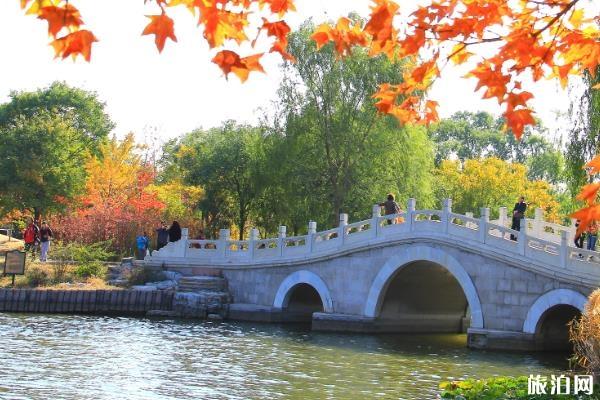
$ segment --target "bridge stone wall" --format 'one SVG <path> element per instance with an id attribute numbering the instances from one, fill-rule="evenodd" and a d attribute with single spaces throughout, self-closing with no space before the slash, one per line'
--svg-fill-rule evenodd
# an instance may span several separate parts
<path id="1" fill-rule="evenodd" d="M 435 279 L 418 265 L 437 265 L 447 270 L 457 281 L 469 306 L 463 318 L 469 319 L 469 345 L 473 347 L 518 349 L 535 347 L 538 324 L 546 311 L 562 303 L 582 311 L 588 294 L 600 284 L 600 253 L 577 249 L 570 246 L 573 229 L 545 222 L 537 211 L 535 220 L 523 220 L 521 232 L 508 229 L 505 209 L 498 221 L 489 221 L 489 209 L 482 209 L 480 219 L 452 213 L 450 200 L 445 201 L 443 210 L 414 210 L 414 200 L 409 203 L 408 212 L 390 216 L 378 216 L 378 208 L 374 207 L 372 219 L 349 224 L 343 215 L 339 227 L 318 233 L 314 223 L 309 224 L 309 234 L 288 239 L 283 226 L 278 238 L 258 240 L 255 230 L 248 241 L 232 241 L 225 230 L 219 240 L 205 241 L 188 240 L 184 231 L 184 239 L 159 252 L 155 252 L 144 261 L 150 265 L 162 265 L 192 274 L 205 269 L 220 271 L 228 280 L 234 303 L 230 307 L 230 318 L 281 321 L 292 316 L 287 307 L 296 285 L 307 284 L 313 287 L 321 298 L 322 310 L 313 314 L 313 329 L 382 331 L 380 311 L 388 286 L 401 270 L 422 275 L 422 279 Z M 448 302 L 449 289 L 422 293 L 421 306 L 437 301 L 459 305 L 465 301 Z M 418 319 L 417 307 L 404 307 L 400 304 L 395 311 L 408 321 L 404 327 Z M 411 277 L 407 293 L 420 293 L 419 275 Z M 432 313 L 420 319 L 437 318 L 441 321 L 446 317 Z M 445 316 L 455 318 L 463 310 L 454 310 Z M 401 285 L 394 281 L 394 290 L 401 290 Z M 412 295 L 404 294 L 403 302 Z"/>
<path id="2" fill-rule="evenodd" d="M 593 288 L 562 281 L 554 277 L 532 272 L 476 253 L 434 243 L 424 244 L 408 243 L 387 247 L 362 251 L 332 259 L 297 265 L 280 265 L 274 264 L 267 267 L 247 269 L 224 269 L 223 272 L 229 282 L 231 293 L 235 303 L 246 303 L 276 308 L 276 296 L 284 280 L 290 276 L 303 271 L 313 273 L 313 278 L 301 273 L 295 283 L 313 284 L 314 277 L 320 278 L 327 287 L 333 306 L 333 313 L 372 317 L 377 315 L 365 315 L 365 308 L 373 282 L 382 269 L 392 259 L 409 259 L 430 261 L 448 269 L 441 257 L 450 260 L 455 260 L 465 271 L 476 292 L 483 316 L 483 328 L 492 330 L 521 331 L 528 313 L 535 301 L 544 294 L 557 289 L 568 289 L 587 297 Z M 398 270 L 407 264 L 395 265 L 392 260 L 393 270 Z M 409 258 L 401 257 L 410 253 Z M 471 310 L 476 305 L 470 304 Z M 430 295 L 435 298 L 435 292 Z M 326 293 L 319 293 L 324 297 Z"/>

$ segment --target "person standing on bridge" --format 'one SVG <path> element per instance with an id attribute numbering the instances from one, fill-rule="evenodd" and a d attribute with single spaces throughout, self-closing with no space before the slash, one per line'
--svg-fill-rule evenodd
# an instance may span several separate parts
<path id="1" fill-rule="evenodd" d="M 525 197 L 521 196 L 518 201 L 513 208 L 513 212 L 511 229 L 518 231 L 520 231 L 520 227 L 521 219 L 525 218 L 525 213 L 527 208 L 527 204 L 525 202 Z M 516 235 L 511 235 L 511 240 L 517 240 Z"/>
<path id="2" fill-rule="evenodd" d="M 169 241 L 169 233 L 166 225 L 164 221 L 161 221 L 160 226 L 160 227 L 156 229 L 157 239 L 157 244 L 156 249 L 159 250 L 163 247 L 167 245 Z"/>
<path id="3" fill-rule="evenodd" d="M 588 228 L 587 235 L 587 250 L 594 251 L 596 246 L 598 231 L 598 225 L 596 221 L 592 221 L 592 222 Z"/>
<path id="4" fill-rule="evenodd" d="M 169 238 L 169 242 L 175 242 L 181 239 L 182 235 L 182 231 L 180 225 L 177 221 L 173 221 L 173 222 L 169 229 L 168 230 Z"/>
<path id="5" fill-rule="evenodd" d="M 387 196 L 387 201 L 380 203 L 379 204 L 380 207 L 384 207 L 385 211 L 385 215 L 389 215 L 398 214 L 402 212 L 397 202 L 395 202 L 394 195 L 390 193 Z M 392 219 L 387 219 L 387 223 L 388 225 L 393 224 L 396 218 Z"/>

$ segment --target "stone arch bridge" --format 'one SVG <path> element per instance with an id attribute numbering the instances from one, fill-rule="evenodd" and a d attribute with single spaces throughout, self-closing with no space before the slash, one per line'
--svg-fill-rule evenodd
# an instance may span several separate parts
<path id="1" fill-rule="evenodd" d="M 366 332 L 468 332 L 468 346 L 480 348 L 535 350 L 560 348 L 568 344 L 566 323 L 583 310 L 588 295 L 600 285 L 600 253 L 578 249 L 572 245 L 574 228 L 545 222 L 539 209 L 534 219 L 521 220 L 521 232 L 509 229 L 506 208 L 501 208 L 499 220 L 489 221 L 489 209 L 480 209 L 480 218 L 453 213 L 450 200 L 445 200 L 443 210 L 415 210 L 415 199 L 410 199 L 407 211 L 400 214 L 381 216 L 379 206 L 374 206 L 371 219 L 350 224 L 342 213 L 338 228 L 317 232 L 315 222 L 309 223 L 308 235 L 287 237 L 285 227 L 281 227 L 277 238 L 259 239 L 255 229 L 247 241 L 231 240 L 227 230 L 221 230 L 220 240 L 190 240 L 185 229 L 181 240 L 147 256 L 145 263 L 179 271 L 187 275 L 218 273 L 227 278 L 233 301 L 228 310 L 231 319 L 262 321 L 311 321 L 313 329 Z"/>

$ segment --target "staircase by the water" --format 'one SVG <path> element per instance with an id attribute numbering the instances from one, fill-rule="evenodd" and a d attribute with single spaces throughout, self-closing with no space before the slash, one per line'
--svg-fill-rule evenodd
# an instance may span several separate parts
<path id="1" fill-rule="evenodd" d="M 178 292 L 202 292 L 206 291 L 215 292 L 227 292 L 227 282 L 225 278 L 212 276 L 185 276 L 180 278 L 177 289 Z"/>
<path id="2" fill-rule="evenodd" d="M 226 278 L 215 276 L 184 276 L 179 279 L 174 300 L 174 310 L 176 314 L 183 317 L 215 319 L 221 319 L 227 315 L 228 309 L 231 299 Z"/>

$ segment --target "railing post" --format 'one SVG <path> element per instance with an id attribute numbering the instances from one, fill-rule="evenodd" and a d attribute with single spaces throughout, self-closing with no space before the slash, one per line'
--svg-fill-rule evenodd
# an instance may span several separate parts
<path id="1" fill-rule="evenodd" d="M 562 232 L 561 230 L 561 244 L 559 253 L 560 257 L 560 266 L 564 268 L 568 267 L 569 255 L 569 234 L 567 231 L 563 230 Z"/>
<path id="2" fill-rule="evenodd" d="M 416 199 L 412 198 L 408 198 L 407 211 L 408 224 L 409 224 L 408 230 L 412 232 L 414 223 L 413 225 L 414 214 L 416 207 Z"/>
<path id="3" fill-rule="evenodd" d="M 543 216 L 544 212 L 542 208 L 536 208 L 535 211 L 533 227 L 533 231 L 532 235 L 536 237 L 541 238 L 542 230 L 542 226 L 544 221 Z"/>
<path id="4" fill-rule="evenodd" d="M 188 244 L 189 236 L 189 229 L 187 228 L 182 228 L 182 234 L 181 241 L 184 247 L 183 252 L 183 257 L 186 258 L 189 247 L 189 242 Z"/>
<path id="5" fill-rule="evenodd" d="M 379 223 L 379 218 L 381 214 L 381 208 L 378 203 L 372 206 L 372 220 L 371 225 L 373 229 L 373 236 L 376 237 L 379 233 L 380 228 Z"/>
<path id="6" fill-rule="evenodd" d="M 283 256 L 284 248 L 284 240 L 286 237 L 286 230 L 287 230 L 286 226 L 279 226 L 278 241 L 278 245 L 280 256 Z"/>
<path id="7" fill-rule="evenodd" d="M 446 234 L 448 231 L 451 218 L 450 219 L 450 214 L 452 211 L 452 199 L 448 198 L 443 200 L 442 216 L 443 230 Z"/>
<path id="8" fill-rule="evenodd" d="M 521 255 L 525 255 L 527 246 L 527 219 L 523 217 L 520 221 L 520 230 L 517 238 L 518 244 L 519 252 Z"/>
<path id="9" fill-rule="evenodd" d="M 316 221 L 309 221 L 308 226 L 308 240 L 309 252 L 313 252 L 315 237 L 317 230 L 317 225 Z"/>
<path id="10" fill-rule="evenodd" d="M 348 214 L 344 213 L 340 213 L 339 218 L 338 236 L 341 240 L 340 242 L 342 245 L 345 241 L 345 228 L 348 224 Z"/>
<path id="11" fill-rule="evenodd" d="M 252 228 L 250 232 L 249 242 L 248 246 L 250 247 L 248 248 L 250 259 L 254 259 L 256 242 L 258 240 L 259 236 L 259 230 L 256 228 Z"/>
<path id="12" fill-rule="evenodd" d="M 219 253 L 222 258 L 226 258 L 228 253 L 228 247 L 230 236 L 230 230 L 228 229 L 220 229 L 219 232 L 219 239 L 218 243 Z"/>
<path id="13" fill-rule="evenodd" d="M 486 242 L 487 232 L 487 226 L 489 222 L 490 216 L 490 209 L 488 208 L 481 208 L 480 211 L 479 235 L 479 238 L 480 242 L 484 243 Z"/>
<path id="14" fill-rule="evenodd" d="M 499 210 L 499 225 L 506 227 L 507 225 L 508 220 L 507 213 L 507 207 L 500 207 Z"/>

